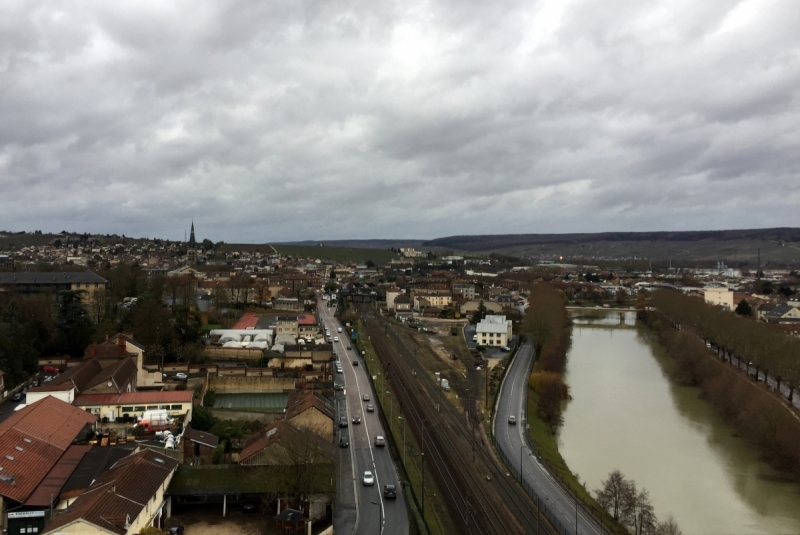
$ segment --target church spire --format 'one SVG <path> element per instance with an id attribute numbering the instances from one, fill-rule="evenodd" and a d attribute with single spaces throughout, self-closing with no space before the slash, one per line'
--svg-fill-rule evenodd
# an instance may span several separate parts
<path id="1" fill-rule="evenodd" d="M 192 220 L 190 235 L 189 241 L 188 243 L 189 247 L 196 247 L 195 233 L 193 221 Z"/>

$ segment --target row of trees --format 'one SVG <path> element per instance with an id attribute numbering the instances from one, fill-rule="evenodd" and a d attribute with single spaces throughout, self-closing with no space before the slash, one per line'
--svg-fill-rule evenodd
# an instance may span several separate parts
<path id="1" fill-rule="evenodd" d="M 773 326 L 745 319 L 718 308 L 710 306 L 701 300 L 672 291 L 662 290 L 653 293 L 652 302 L 656 309 L 672 322 L 684 328 L 689 328 L 703 339 L 712 341 L 719 349 L 719 357 L 724 359 L 734 355 L 741 361 L 749 363 L 756 368 L 756 380 L 762 370 L 765 378 L 770 375 L 776 379 L 779 392 L 781 383 L 785 382 L 789 388 L 789 401 L 793 399 L 794 391 L 800 384 L 800 341 L 787 336 Z"/>
<path id="2" fill-rule="evenodd" d="M 46 354 L 58 353 L 79 356 L 83 354 L 83 350 L 91 343 L 95 328 L 78 292 L 64 292 L 60 297 L 58 312 L 55 318 L 52 317 L 49 300 L 24 298 L 5 294 L 0 302 L 0 369 L 6 373 L 6 384 L 12 386 L 21 383 L 26 376 L 38 370 L 38 358 Z"/>
<path id="3" fill-rule="evenodd" d="M 635 481 L 628 479 L 618 470 L 613 470 L 606 480 L 601 482 L 601 488 L 594 491 L 599 505 L 608 511 L 615 520 L 629 528 L 634 535 L 683 535 L 674 519 L 670 514 L 664 522 L 659 522 L 656 516 L 646 488 L 637 489 Z"/>
<path id="4" fill-rule="evenodd" d="M 704 343 L 695 335 L 685 330 L 677 330 L 670 328 L 653 315 L 647 315 L 647 322 L 656 329 L 660 342 L 666 349 L 668 355 L 675 359 L 677 364 L 672 372 L 673 378 L 679 383 L 700 386 L 704 396 L 736 430 L 737 434 L 758 447 L 762 455 L 775 469 L 800 476 L 800 422 L 780 401 L 763 389 L 757 387 L 743 374 L 710 358 Z"/>
<path id="5" fill-rule="evenodd" d="M 529 379 L 529 385 L 538 395 L 537 412 L 553 432 L 560 426 L 563 420 L 562 416 L 561 403 L 567 396 L 567 389 L 562 377 L 566 367 L 566 357 L 570 342 L 571 333 L 569 317 L 567 313 L 565 296 L 552 285 L 545 283 L 537 283 L 531 286 L 529 304 L 523 324 L 523 331 L 531 338 L 537 358 L 537 364 Z"/>

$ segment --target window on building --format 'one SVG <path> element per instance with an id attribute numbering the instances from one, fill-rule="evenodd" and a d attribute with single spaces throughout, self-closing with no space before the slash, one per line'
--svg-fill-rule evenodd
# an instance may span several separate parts
<path id="1" fill-rule="evenodd" d="M 135 409 L 136 412 L 144 412 L 146 410 L 145 406 L 136 406 Z"/>
<path id="2" fill-rule="evenodd" d="M 122 407 L 122 412 L 133 412 L 134 410 L 135 409 L 131 406 L 132 407 Z"/>
<path id="3" fill-rule="evenodd" d="M 178 411 L 182 410 L 182 405 L 178 404 L 179 405 L 173 405 L 171 406 L 171 410 L 178 410 Z"/>
<path id="4" fill-rule="evenodd" d="M 162 410 L 169 410 L 170 408 L 170 406 L 168 405 L 161 405 L 159 408 Z"/>
<path id="5" fill-rule="evenodd" d="M 147 410 L 157 410 L 158 408 L 158 406 L 156 405 L 150 405 L 152 406 L 147 406 Z"/>

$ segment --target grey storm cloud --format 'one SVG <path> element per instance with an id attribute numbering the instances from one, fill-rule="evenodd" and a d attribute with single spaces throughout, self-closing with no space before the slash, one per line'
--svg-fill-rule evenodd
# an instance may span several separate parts
<path id="1" fill-rule="evenodd" d="M 405 1 L 85 1 L 9 1 L 0 3 L 0 228 L 107 232 L 179 238 L 192 218 L 202 238 L 252 242 L 306 239 L 419 237 L 487 233 L 710 229 L 797 225 L 796 209 L 800 201 L 800 13 L 794 1 L 558 0 L 517 2 Z"/>

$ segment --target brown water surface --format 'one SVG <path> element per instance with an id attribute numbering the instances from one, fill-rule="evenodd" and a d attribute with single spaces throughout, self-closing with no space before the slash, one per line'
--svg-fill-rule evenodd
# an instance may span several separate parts
<path id="1" fill-rule="evenodd" d="M 673 361 L 663 355 L 661 347 L 650 340 L 647 331 L 636 327 L 635 314 L 610 312 L 593 317 L 576 318 L 566 378 L 573 398 L 566 406 L 559 442 L 560 451 L 570 467 L 591 490 L 598 488 L 602 479 L 615 468 L 648 489 L 657 514 L 661 518 L 672 512 L 685 535 L 738 534 L 800 534 L 800 484 L 773 481 L 763 475 L 775 475 L 748 443 L 734 436 L 734 432 L 699 395 L 698 388 L 678 386 L 669 380 L 667 373 Z"/>

